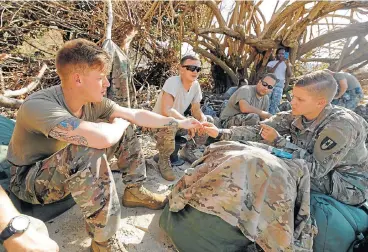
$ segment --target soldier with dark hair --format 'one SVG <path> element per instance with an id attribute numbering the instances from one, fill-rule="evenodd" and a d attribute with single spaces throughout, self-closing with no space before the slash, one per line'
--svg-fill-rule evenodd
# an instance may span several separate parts
<path id="1" fill-rule="evenodd" d="M 262 120 L 267 119 L 272 116 L 268 111 L 269 103 L 269 99 L 268 95 L 272 90 L 277 82 L 277 78 L 274 74 L 268 73 L 261 77 L 261 78 L 256 85 L 250 86 L 248 85 L 240 87 L 230 98 L 225 107 L 222 111 L 220 117 L 223 128 L 229 128 L 232 126 L 241 126 L 254 125 L 258 124 Z"/>
<path id="2" fill-rule="evenodd" d="M 179 76 L 173 76 L 167 79 L 157 99 L 153 112 L 166 116 L 173 117 L 177 119 L 185 119 L 184 113 L 191 105 L 191 113 L 193 117 L 201 122 L 209 121 L 213 122 L 213 118 L 209 116 L 204 115 L 200 108 L 200 102 L 202 99 L 202 93 L 201 88 L 197 79 L 201 70 L 201 62 L 195 55 L 185 55 L 180 61 L 179 72 Z M 173 157 L 171 158 L 176 148 L 175 136 L 183 136 L 189 134 L 194 140 L 187 141 L 184 147 L 179 153 L 181 158 L 191 163 L 197 159 L 194 152 L 198 144 L 204 144 L 207 136 L 201 136 L 203 132 L 198 132 L 194 129 L 187 131 L 182 130 L 178 131 L 167 128 L 154 131 L 157 143 L 155 147 L 159 150 L 158 159 L 159 168 L 163 178 L 170 181 L 176 180 L 172 168 Z M 183 161 L 176 165 L 180 165 L 184 163 Z"/>

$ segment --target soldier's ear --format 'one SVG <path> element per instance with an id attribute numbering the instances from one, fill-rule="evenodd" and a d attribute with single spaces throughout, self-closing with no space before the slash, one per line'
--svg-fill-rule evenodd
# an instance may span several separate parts
<path id="1" fill-rule="evenodd" d="M 319 98 L 318 96 L 317 102 L 317 106 L 321 108 L 326 106 L 328 103 L 326 98 L 321 96 Z"/>
<path id="2" fill-rule="evenodd" d="M 73 73 L 72 75 L 72 79 L 76 86 L 80 86 L 81 84 L 81 78 L 80 74 L 76 73 Z"/>

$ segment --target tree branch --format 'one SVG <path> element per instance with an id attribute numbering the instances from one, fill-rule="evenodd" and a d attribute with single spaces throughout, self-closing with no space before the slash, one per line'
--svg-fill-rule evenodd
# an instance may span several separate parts
<path id="1" fill-rule="evenodd" d="M 230 77 L 234 84 L 238 85 L 239 81 L 239 80 L 234 72 L 231 68 L 229 68 L 225 62 L 221 60 L 211 53 L 208 52 L 208 51 L 197 46 L 191 41 L 187 40 L 183 40 L 192 46 L 194 51 L 210 59 L 215 63 L 221 67 Z"/>
<path id="2" fill-rule="evenodd" d="M 300 48 L 298 54 L 298 58 L 303 55 L 315 48 L 323 45 L 330 42 L 344 38 L 352 37 L 358 35 L 356 34 L 363 35 L 364 35 L 368 33 L 368 22 L 363 22 L 365 23 L 352 24 L 340 29 L 326 33 L 327 34 L 321 35 L 311 40 L 305 44 L 300 46 Z"/>
<path id="3" fill-rule="evenodd" d="M 31 91 L 35 89 L 40 83 L 40 81 L 44 74 L 47 68 L 47 65 L 45 64 L 44 63 L 40 71 L 34 81 L 33 81 L 25 87 L 18 90 L 13 91 L 11 90 L 5 90 L 3 96 L 6 97 L 13 97 L 22 95 Z"/>
<path id="4" fill-rule="evenodd" d="M 205 1 L 200 3 L 207 5 L 210 9 L 211 9 L 213 13 L 216 17 L 217 21 L 219 24 L 220 28 L 226 27 L 227 26 L 225 21 L 215 1 L 211 0 L 209 1 Z"/>
<path id="5" fill-rule="evenodd" d="M 1 95 L 0 96 L 0 106 L 6 107 L 9 108 L 19 108 L 23 102 L 23 100 L 20 100 L 12 98 L 8 98 Z"/>

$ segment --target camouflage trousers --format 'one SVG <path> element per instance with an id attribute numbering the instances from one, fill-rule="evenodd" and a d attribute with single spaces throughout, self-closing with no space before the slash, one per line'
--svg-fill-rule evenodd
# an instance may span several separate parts
<path id="1" fill-rule="evenodd" d="M 160 129 L 151 129 L 151 131 L 154 135 L 154 137 L 156 141 L 156 147 L 159 152 L 159 155 L 163 157 L 168 157 L 174 152 L 175 148 L 175 137 L 178 136 L 184 136 L 188 134 L 188 131 L 184 129 L 162 128 Z M 209 135 L 205 134 L 200 136 L 201 135 L 196 134 L 194 138 L 194 142 L 193 140 L 187 141 L 186 146 L 193 149 L 194 148 L 198 146 L 196 145 L 203 145 L 206 141 Z M 214 123 L 214 119 L 210 116 L 206 115 L 207 121 L 213 123 Z"/>
<path id="2" fill-rule="evenodd" d="M 269 94 L 270 101 L 269 108 L 269 113 L 271 113 L 273 115 L 277 113 L 278 111 L 278 107 L 282 99 L 283 89 L 283 87 L 281 87 L 275 86 L 273 89 L 271 94 Z"/>
<path id="3" fill-rule="evenodd" d="M 258 114 L 252 113 L 248 113 L 250 114 L 238 114 L 228 118 L 227 119 L 222 121 L 222 127 L 225 128 L 229 128 L 233 126 L 252 126 L 257 125 L 260 121 L 261 120 Z"/>
<path id="4" fill-rule="evenodd" d="M 133 126 L 129 126 L 120 141 L 120 142 L 106 150 L 102 150 L 81 146 L 71 144 L 47 158 L 29 166 L 11 166 L 11 180 L 10 189 L 17 197 L 24 201 L 34 204 L 48 204 L 62 199 L 70 194 L 80 208 L 84 216 L 90 236 L 95 240 L 99 242 L 105 241 L 114 235 L 119 227 L 120 217 L 120 204 L 113 176 L 108 163 L 108 156 L 114 154 L 118 156 L 118 166 L 122 172 L 123 182 L 128 184 L 137 183 L 142 183 L 145 179 L 146 175 L 145 164 L 139 142 L 134 132 Z"/>
<path id="5" fill-rule="evenodd" d="M 348 109 L 354 110 L 359 104 L 362 98 L 364 98 L 364 95 L 362 90 L 359 86 L 358 88 L 351 90 L 346 91 L 339 99 L 336 99 L 331 102 L 332 104 L 344 107 Z"/>

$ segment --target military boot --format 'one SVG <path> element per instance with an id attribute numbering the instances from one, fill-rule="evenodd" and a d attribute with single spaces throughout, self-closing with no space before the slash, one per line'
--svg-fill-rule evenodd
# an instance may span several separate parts
<path id="1" fill-rule="evenodd" d="M 158 164 L 160 172 L 163 178 L 169 181 L 174 181 L 176 178 L 173 172 L 173 169 L 171 165 L 170 158 L 168 157 L 162 157 L 160 154 L 159 157 Z"/>
<path id="2" fill-rule="evenodd" d="M 141 185 L 128 185 L 125 189 L 122 201 L 123 206 L 128 207 L 144 207 L 155 210 L 162 209 L 166 205 L 167 201 L 167 196 L 163 194 L 157 194 L 150 191 Z"/>
<path id="3" fill-rule="evenodd" d="M 104 242 L 97 242 L 93 240 L 92 241 L 91 247 L 90 250 L 92 252 L 128 252 L 124 247 L 123 243 L 121 242 L 115 236 Z"/>
<path id="4" fill-rule="evenodd" d="M 194 153 L 195 153 L 196 144 L 191 144 L 188 142 L 179 152 L 179 157 L 183 159 L 191 164 L 198 159 Z"/>

